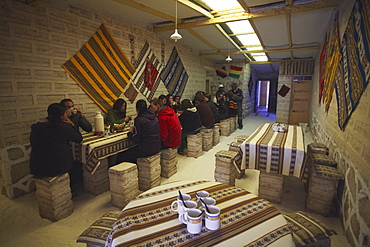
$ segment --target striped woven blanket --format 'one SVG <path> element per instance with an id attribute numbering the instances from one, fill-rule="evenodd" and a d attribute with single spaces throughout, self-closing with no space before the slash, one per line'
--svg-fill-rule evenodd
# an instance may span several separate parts
<path id="1" fill-rule="evenodd" d="M 68 61 L 62 66 L 76 82 L 91 98 L 100 108 L 106 112 L 110 109 L 115 101 L 120 96 L 133 74 L 135 69 L 116 42 L 105 24 L 103 23 L 85 45 Z"/>
<path id="2" fill-rule="evenodd" d="M 307 172 L 305 158 L 305 150 L 303 133 L 301 127 L 290 125 L 287 127 L 289 131 L 281 133 L 273 131 L 271 123 L 265 123 L 258 127 L 256 131 L 249 137 L 243 143 L 240 147 L 242 155 L 236 158 L 236 163 L 243 169 L 257 169 L 269 173 L 281 174 L 288 176 L 295 176 L 304 181 L 307 177 Z"/>
<path id="3" fill-rule="evenodd" d="M 83 135 L 83 141 L 80 143 L 71 143 L 71 147 L 74 160 L 80 162 L 85 165 L 87 170 L 92 174 L 94 174 L 100 164 L 99 160 L 115 154 L 127 150 L 135 145 L 127 138 L 127 129 L 126 131 L 110 135 L 109 137 L 94 136 L 93 133 L 90 133 Z"/>
<path id="4" fill-rule="evenodd" d="M 180 181 L 156 187 L 142 194 L 129 203 L 122 211 L 107 240 L 106 246 L 229 246 L 294 246 L 294 244 L 287 222 L 274 206 L 267 201 L 259 198 L 245 190 L 221 183 L 206 181 Z M 197 191 L 205 190 L 209 192 L 211 197 L 215 199 L 218 206 L 221 210 L 221 228 L 212 232 L 203 227 L 200 234 L 191 234 L 187 232 L 186 225 L 178 221 L 178 213 L 171 211 L 171 202 L 177 199 L 178 191 L 189 194 L 193 199 Z"/>

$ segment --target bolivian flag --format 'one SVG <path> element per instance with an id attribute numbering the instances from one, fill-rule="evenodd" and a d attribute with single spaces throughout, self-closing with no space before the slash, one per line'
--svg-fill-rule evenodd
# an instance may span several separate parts
<path id="1" fill-rule="evenodd" d="M 241 67 L 235 66 L 231 66 L 229 72 L 229 77 L 232 77 L 237 79 L 239 78 L 243 68 Z"/>

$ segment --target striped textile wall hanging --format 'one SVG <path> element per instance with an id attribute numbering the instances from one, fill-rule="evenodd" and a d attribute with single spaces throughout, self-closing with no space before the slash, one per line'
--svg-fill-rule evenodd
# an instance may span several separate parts
<path id="1" fill-rule="evenodd" d="M 188 75 L 177 52 L 176 47 L 174 47 L 165 67 L 160 74 L 160 76 L 165 85 L 165 86 L 170 94 L 182 96 L 184 90 L 188 80 Z"/>
<path id="2" fill-rule="evenodd" d="M 342 59 L 336 75 L 335 86 L 337 100 L 338 116 L 338 124 L 341 130 L 343 130 L 359 102 L 362 95 L 370 80 L 370 45 L 369 47 L 370 39 L 370 2 L 366 0 L 357 0 L 355 3 L 346 28 L 342 41 L 340 50 Z"/>
<path id="3" fill-rule="evenodd" d="M 91 98 L 102 110 L 106 112 L 112 107 L 113 103 L 117 100 L 124 90 L 130 79 L 135 71 L 135 69 L 116 42 L 105 24 L 103 23 L 89 40 L 71 59 L 64 64 L 62 66 L 76 82 Z"/>
<path id="4" fill-rule="evenodd" d="M 162 64 L 160 62 L 154 54 L 147 41 L 146 41 L 144 45 L 134 66 L 136 70 L 131 79 L 131 81 L 142 94 L 150 101 L 153 97 L 159 85 L 161 80 L 159 76 L 158 76 L 161 72 L 163 68 Z"/>

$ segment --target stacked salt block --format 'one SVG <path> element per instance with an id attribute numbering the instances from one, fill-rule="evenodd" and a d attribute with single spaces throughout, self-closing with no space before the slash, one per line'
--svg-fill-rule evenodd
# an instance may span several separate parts
<path id="1" fill-rule="evenodd" d="M 243 143 L 241 142 L 232 142 L 231 144 L 230 142 L 229 148 L 228 150 L 230 151 L 239 152 L 241 144 Z"/>
<path id="2" fill-rule="evenodd" d="M 215 154 L 215 174 L 214 176 L 216 181 L 222 183 L 228 184 L 232 186 L 236 185 L 235 184 L 236 173 L 236 169 L 234 165 L 234 161 L 237 154 L 237 152 L 231 151 L 221 150 Z"/>
<path id="3" fill-rule="evenodd" d="M 259 183 L 259 194 L 258 196 L 269 201 L 281 204 L 282 199 L 283 187 L 283 175 L 279 174 L 268 173 L 261 171 L 260 170 Z"/>
<path id="4" fill-rule="evenodd" d="M 161 156 L 160 160 L 161 170 L 161 177 L 168 178 L 175 174 L 177 171 L 177 162 L 178 164 L 177 153 L 178 149 L 176 148 L 169 148 L 161 150 Z"/>
<path id="5" fill-rule="evenodd" d="M 213 132 L 213 146 L 217 145 L 219 143 L 220 135 L 220 124 L 218 123 L 214 125 Z"/>
<path id="6" fill-rule="evenodd" d="M 92 174 L 83 167 L 83 171 L 84 189 L 87 193 L 94 195 L 98 195 L 109 190 L 108 162 L 108 158 L 107 158 L 100 160 L 100 164 L 94 173 L 95 174 Z"/>
<path id="7" fill-rule="evenodd" d="M 233 116 L 235 117 L 229 117 L 230 121 L 229 120 L 230 128 L 230 133 L 233 133 L 236 129 L 236 125 L 237 127 L 236 122 L 236 118 L 238 117 Z"/>
<path id="8" fill-rule="evenodd" d="M 198 158 L 202 153 L 202 133 L 198 133 L 196 134 L 187 136 L 187 156 L 189 157 L 193 157 Z"/>
<path id="9" fill-rule="evenodd" d="M 230 119 L 228 118 L 229 119 L 220 120 L 220 135 L 223 136 L 229 136 L 230 134 Z"/>
<path id="10" fill-rule="evenodd" d="M 156 154 L 148 157 L 142 158 L 138 158 L 137 161 L 138 173 L 139 187 L 141 191 L 145 191 L 156 186 L 160 185 L 160 179 L 161 171 L 160 158 L 161 154 L 160 152 Z"/>
<path id="11" fill-rule="evenodd" d="M 108 169 L 110 185 L 111 199 L 112 205 L 113 205 L 122 209 L 134 198 L 141 193 L 139 189 L 138 174 L 137 164 L 127 162 L 123 162 Z"/>
<path id="12" fill-rule="evenodd" d="M 328 216 L 331 210 L 333 204 L 333 200 L 336 193 L 339 180 L 344 178 L 343 177 L 340 172 L 334 167 L 324 165 L 314 164 L 310 170 L 308 179 L 309 181 L 308 186 L 308 190 L 306 200 L 306 211 L 316 213 L 324 216 Z"/>
<path id="13" fill-rule="evenodd" d="M 313 172 L 310 170 L 314 168 L 312 167 L 316 164 L 324 165 L 333 167 L 337 167 L 337 163 L 331 158 L 328 155 L 329 151 L 327 147 L 323 144 L 317 143 L 309 143 L 307 147 L 307 163 L 306 170 L 305 174 L 309 174 Z M 306 178 L 307 182 L 305 184 L 305 188 L 307 192 L 308 186 L 310 182 L 308 178 Z"/>
<path id="14" fill-rule="evenodd" d="M 45 218 L 55 222 L 68 216 L 73 213 L 73 204 L 70 186 L 69 174 L 66 173 L 56 177 L 37 179 L 35 177 L 36 190 L 36 197 L 38 204 L 40 218 Z"/>
<path id="15" fill-rule="evenodd" d="M 250 137 L 247 135 L 240 135 L 236 137 L 237 142 L 243 142 Z"/>
<path id="16" fill-rule="evenodd" d="M 209 151 L 213 146 L 213 129 L 201 129 L 202 139 L 202 150 L 205 151 Z"/>

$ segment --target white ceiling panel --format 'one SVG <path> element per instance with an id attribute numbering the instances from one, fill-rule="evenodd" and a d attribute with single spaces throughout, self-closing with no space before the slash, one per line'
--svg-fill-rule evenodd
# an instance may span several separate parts
<path id="1" fill-rule="evenodd" d="M 289 44 L 287 28 L 286 27 L 286 17 L 284 16 L 277 16 L 275 17 L 258 18 L 254 20 L 254 23 L 262 39 L 261 41 L 266 48 L 270 47 L 274 47 L 285 46 Z"/>
<path id="2" fill-rule="evenodd" d="M 282 1 L 270 0 L 244 0 L 244 1 L 247 5 L 249 7 L 257 6 L 273 3 L 277 2 L 281 2 Z"/>
<path id="3" fill-rule="evenodd" d="M 292 14 L 291 19 L 292 35 L 292 39 L 293 45 L 315 43 L 319 43 L 326 27 L 327 23 L 329 17 L 331 12 L 331 8 L 327 8 L 318 10 L 309 11 Z"/>

